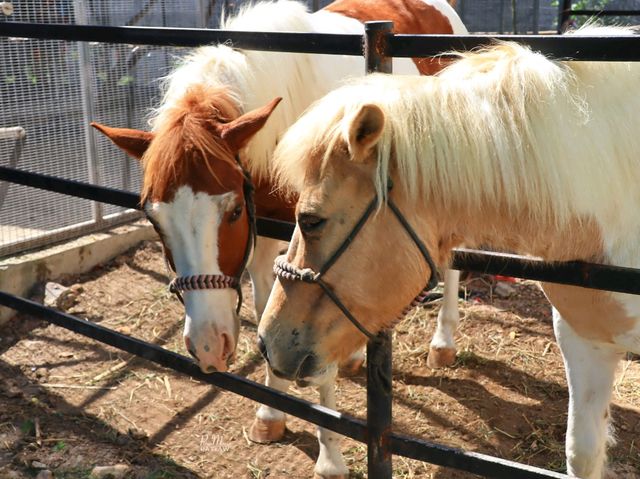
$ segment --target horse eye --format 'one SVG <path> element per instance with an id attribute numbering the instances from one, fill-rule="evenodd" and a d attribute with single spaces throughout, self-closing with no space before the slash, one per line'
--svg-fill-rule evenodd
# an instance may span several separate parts
<path id="1" fill-rule="evenodd" d="M 239 219 L 242 214 L 243 210 L 243 205 L 239 205 L 235 207 L 228 220 L 231 224 L 232 223 Z"/>
<path id="2" fill-rule="evenodd" d="M 297 220 L 299 227 L 303 234 L 316 233 L 322 228 L 326 222 L 326 219 L 320 217 L 312 214 L 301 213 L 298 217 L 298 220 Z"/>

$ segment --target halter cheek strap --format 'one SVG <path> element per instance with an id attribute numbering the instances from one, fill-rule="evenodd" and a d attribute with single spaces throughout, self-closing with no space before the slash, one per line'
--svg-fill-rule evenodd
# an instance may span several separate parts
<path id="1" fill-rule="evenodd" d="M 310 268 L 301 269 L 287 262 L 285 254 L 275 259 L 274 272 L 280 280 L 299 281 L 317 284 L 353 325 L 369 339 L 374 339 L 375 335 L 366 329 L 354 316 L 339 298 L 332 288 L 323 279 L 324 274 L 331 268 L 348 248 L 361 230 L 376 208 L 378 201 L 375 196 L 354 226 L 352 230 L 317 273 Z M 406 308 L 402 312 L 397 320 L 401 319 L 412 309 L 423 301 L 429 291 L 438 285 L 438 274 L 434 263 L 425 245 L 392 200 L 388 196 L 386 203 L 419 250 L 429 267 L 431 272 L 430 278 L 427 284 Z M 392 186 L 391 180 L 389 180 L 389 191 Z"/>

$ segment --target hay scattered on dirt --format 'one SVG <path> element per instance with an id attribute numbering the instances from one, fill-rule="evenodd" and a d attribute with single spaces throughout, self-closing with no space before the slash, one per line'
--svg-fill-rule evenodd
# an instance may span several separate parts
<path id="1" fill-rule="evenodd" d="M 34 478 L 38 471 L 33 463 L 45 465 L 59 478 L 86 478 L 94 466 L 129 464 L 129 478 L 311 478 L 318 449 L 313 426 L 291 417 L 284 443 L 266 446 L 250 443 L 245 437 L 257 406 L 253 402 L 193 381 L 64 330 L 22 316 L 0 329 L 0 477 Z M 514 282 L 514 295 L 504 300 L 493 294 L 494 285 L 485 277 L 466 281 L 467 299 L 461 301 L 462 322 L 457 337 L 460 352 L 455 367 L 433 372 L 425 364 L 439 304 L 414 311 L 394 332 L 394 418 L 396 430 L 434 441 L 562 471 L 567 394 L 561 359 L 552 332 L 549 307 L 535 282 Z M 184 354 L 182 339 L 182 307 L 167 291 L 168 276 L 158 244 L 151 242 L 80 278 L 68 278 L 63 284 L 83 286 L 69 312 Z M 639 478 L 640 454 L 636 441 L 640 428 L 639 400 L 640 368 L 634 360 L 622 363 L 612 411 L 619 443 L 611 452 L 614 477 Z M 265 369 L 255 347 L 255 322 L 248 301 L 243 307 L 242 329 L 234 372 L 262 382 Z M 365 374 L 339 380 L 338 407 L 347 413 L 365 417 Z M 394 478 L 465 478 L 473 475 L 395 457 Z M 366 448 L 345 438 L 342 448 L 353 477 L 366 478 Z M 294 389 L 294 393 L 311 400 L 318 400 L 314 391 Z"/>

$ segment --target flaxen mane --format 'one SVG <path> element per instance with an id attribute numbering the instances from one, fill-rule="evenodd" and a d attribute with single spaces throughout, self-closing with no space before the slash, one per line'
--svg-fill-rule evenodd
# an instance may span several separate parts
<path id="1" fill-rule="evenodd" d="M 155 120 L 155 137 L 143 157 L 145 172 L 141 196 L 142 205 L 152 196 L 157 198 L 162 197 L 167 188 L 173 185 L 185 183 L 180 180 L 191 166 L 190 162 L 204 162 L 214 180 L 216 176 L 207 158 L 214 158 L 234 162 L 232 153 L 214 132 L 217 123 L 225 123 L 238 117 L 239 113 L 236 105 L 226 89 L 201 85 L 193 85 L 185 92 L 184 96 L 161 110 Z"/>
<path id="2" fill-rule="evenodd" d="M 640 181 L 640 136 L 633 122 L 622 125 L 628 131 L 620 131 L 620 122 L 610 121 L 612 116 L 640 110 L 640 96 L 624 93 L 637 90 L 640 67 L 638 63 L 556 62 L 515 43 L 505 42 L 478 52 L 459 54 L 459 59 L 435 77 L 405 77 L 374 75 L 353 81 L 317 102 L 285 135 L 275 152 L 274 169 L 282 187 L 300 190 L 310 159 L 323 155 L 327 162 L 333 149 L 347 143 L 350 122 L 364 104 L 375 104 L 385 113 L 385 128 L 377 147 L 377 170 L 373 179 L 379 196 L 385 195 L 387 179 L 391 173 L 398 177 L 404 191 L 416 199 L 437 196 L 455 204 L 482 204 L 486 201 L 503 203 L 515 213 L 523 212 L 541 220 L 561 222 L 572 216 L 598 215 L 605 206 L 613 204 L 609 195 L 618 194 L 621 208 L 638 204 L 637 185 Z M 618 34 L 631 34 L 629 29 L 618 29 Z M 598 34 L 593 27 L 582 34 Z"/>

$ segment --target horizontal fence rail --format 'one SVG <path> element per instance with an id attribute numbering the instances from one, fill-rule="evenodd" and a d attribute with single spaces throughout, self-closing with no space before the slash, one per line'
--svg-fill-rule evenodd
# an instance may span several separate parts
<path id="1" fill-rule="evenodd" d="M 512 41 L 529 46 L 532 50 L 542 52 L 545 56 L 559 60 L 600 61 L 640 61 L 640 36 L 595 36 L 553 35 L 499 35 L 487 36 L 471 35 L 463 36 L 441 35 L 393 35 L 388 40 L 388 55 L 396 57 L 410 57 L 433 56 L 450 50 L 463 51 L 489 45 L 498 41 Z"/>
<path id="2" fill-rule="evenodd" d="M 175 371 L 188 375 L 193 378 L 261 403 L 363 443 L 367 443 L 368 429 L 366 423 L 362 420 L 307 401 L 287 395 L 266 386 L 230 373 L 204 374 L 191 359 L 158 346 L 117 332 L 104 327 L 25 299 L 0 291 L 0 305 L 40 318 L 48 322 L 132 354 Z M 569 479 L 567 475 L 478 453 L 468 452 L 390 432 L 390 446 L 392 453 L 419 460 L 426 460 L 430 463 L 466 471 L 498 479 Z"/>
<path id="3" fill-rule="evenodd" d="M 575 9 L 568 12 L 569 16 L 573 15 L 588 16 L 640 16 L 640 10 L 619 10 L 609 9 L 605 10 L 591 9 Z"/>
<path id="4" fill-rule="evenodd" d="M 98 201 L 126 208 L 142 210 L 140 203 L 140 198 L 138 194 L 122 190 L 94 185 L 74 180 L 65 179 L 37 173 L 0 166 L 0 180 L 37 188 L 94 201 Z M 293 224 L 268 218 L 258 217 L 256 221 L 259 235 L 287 241 L 291 238 L 293 230 Z"/>
<path id="5" fill-rule="evenodd" d="M 263 51 L 328 54 L 362 56 L 362 35 L 352 34 L 334 34 L 279 32 L 253 32 L 189 28 L 143 27 L 125 27 L 81 25 L 16 23 L 0 22 L 0 36 L 10 37 L 126 44 L 183 47 L 194 47 L 217 43 L 226 44 L 231 47 Z"/>
<path id="6" fill-rule="evenodd" d="M 266 51 L 333 54 L 360 56 L 364 53 L 362 35 L 279 32 L 245 32 L 221 30 L 144 27 L 113 27 L 78 25 L 36 24 L 2 22 L 0 26 L 0 36 L 10 37 L 96 42 L 192 47 L 216 43 L 225 43 L 232 47 Z M 497 40 L 517 41 L 556 59 L 567 59 L 597 61 L 631 61 L 640 60 L 640 36 L 587 36 L 531 35 L 389 35 L 386 49 L 381 52 L 384 56 L 407 57 L 433 56 L 451 50 L 467 50 L 492 44 Z"/>
<path id="7" fill-rule="evenodd" d="M 640 269 L 583 262 L 544 262 L 540 260 L 523 256 L 466 249 L 455 249 L 452 266 L 456 269 L 482 273 L 503 275 L 554 283 L 633 294 L 640 294 Z M 41 174 L 24 171 L 6 167 L 0 167 L 0 180 L 6 181 L 91 200 L 98 201 L 133 209 L 141 209 L 138 195 L 134 193 Z M 291 238 L 294 227 L 293 223 L 265 218 L 257 218 L 258 235 L 287 241 Z"/>

